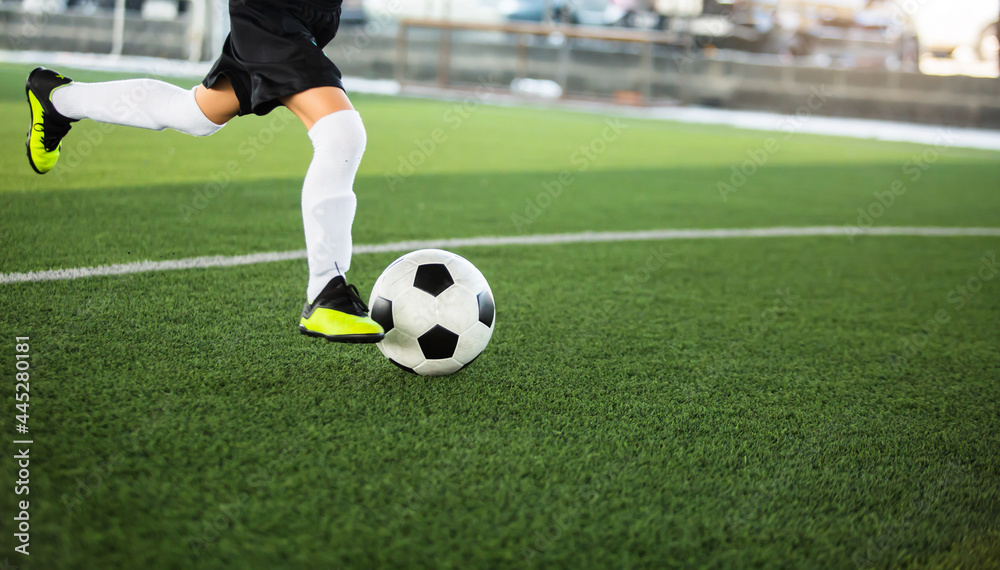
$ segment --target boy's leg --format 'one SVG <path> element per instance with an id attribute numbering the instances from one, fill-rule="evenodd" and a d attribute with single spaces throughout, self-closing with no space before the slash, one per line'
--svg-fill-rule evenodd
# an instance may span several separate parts
<path id="1" fill-rule="evenodd" d="M 26 80 L 26 93 L 31 115 L 31 123 L 26 143 L 29 164 L 41 175 L 54 168 L 60 154 L 61 141 L 68 133 L 73 122 L 86 118 L 108 123 L 158 130 L 170 128 L 193 135 L 204 136 L 212 134 L 239 112 L 239 103 L 229 81 L 219 81 L 210 91 L 201 86 L 189 91 L 164 82 L 148 79 L 129 80 L 89 84 L 77 83 L 51 70 L 36 68 Z"/>
<path id="2" fill-rule="evenodd" d="M 306 300 L 313 301 L 331 279 L 348 271 L 351 259 L 351 229 L 356 208 L 356 197 L 353 191 L 353 184 L 366 144 L 366 134 L 359 115 L 354 109 L 343 90 L 333 87 L 320 87 L 287 97 L 283 102 L 307 127 L 314 149 L 314 155 L 304 181 L 302 195 L 302 210 L 310 272 Z"/>
<path id="3" fill-rule="evenodd" d="M 300 323 L 300 330 L 305 334 L 342 342 L 377 342 L 383 338 L 383 329 L 367 316 L 367 307 L 353 286 L 347 285 L 344 275 L 350 268 L 352 243 L 351 231 L 356 209 L 356 197 L 353 191 L 353 185 L 366 145 L 366 133 L 359 114 L 355 111 L 344 91 L 335 87 L 318 87 L 282 98 L 282 103 L 298 116 L 307 128 L 314 147 L 314 155 L 303 184 L 302 209 L 309 268 L 306 305 Z"/>
<path id="4" fill-rule="evenodd" d="M 212 120 L 202 111 L 196 98 L 196 91 L 206 90 L 200 85 L 193 89 L 184 89 L 162 81 L 144 78 L 97 83 L 71 83 L 53 92 L 52 101 L 57 111 L 71 120 L 90 119 L 100 122 L 148 129 L 157 131 L 169 128 L 196 136 L 206 136 L 214 133 L 236 114 L 216 114 L 215 120 L 223 119 L 220 124 Z M 230 99 L 238 113 L 238 102 L 230 87 L 228 96 L 222 89 L 218 90 L 212 101 L 220 106 L 216 99 Z"/>

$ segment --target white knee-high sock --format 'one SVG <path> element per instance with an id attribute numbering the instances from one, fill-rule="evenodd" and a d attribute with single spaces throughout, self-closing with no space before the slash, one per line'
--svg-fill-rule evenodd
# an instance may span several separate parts
<path id="1" fill-rule="evenodd" d="M 166 82 L 149 79 L 134 79 L 97 83 L 82 83 L 76 82 L 55 90 L 52 95 L 52 101 L 58 112 L 71 119 L 90 119 L 101 122 L 160 131 L 169 128 L 197 136 L 211 135 L 222 127 L 209 120 L 201 110 L 195 99 L 194 89 L 186 90 Z"/>
<path id="2" fill-rule="evenodd" d="M 302 195 L 302 209 L 309 268 L 307 298 L 311 303 L 332 278 L 346 273 L 350 268 L 352 244 L 351 230 L 356 209 L 356 197 L 353 191 L 353 185 L 366 145 L 366 132 L 359 113 L 345 110 L 328 115 L 316 122 L 309 132 L 314 148 L 314 156 L 305 178 Z"/>

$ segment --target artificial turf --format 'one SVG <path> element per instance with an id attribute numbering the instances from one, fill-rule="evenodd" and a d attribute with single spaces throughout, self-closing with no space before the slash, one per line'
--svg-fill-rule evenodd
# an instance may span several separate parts
<path id="1" fill-rule="evenodd" d="M 21 568 L 132 568 L 621 567 L 974 568 L 1000 567 L 1000 272 L 969 289 L 970 278 L 989 272 L 1000 238 L 845 236 L 460 248 L 490 280 L 499 310 L 494 340 L 476 364 L 452 378 L 421 378 L 399 371 L 370 346 L 336 346 L 300 336 L 295 327 L 304 287 L 305 261 L 0 286 L 0 348 L 7 381 L 0 388 L 5 461 L 0 462 L 0 557 Z M 914 181 L 905 169 L 929 148 L 915 145 L 627 120 L 618 138 L 584 165 L 575 152 L 603 135 L 606 116 L 356 95 L 370 138 L 356 188 L 359 200 L 354 243 L 492 235 L 686 228 L 851 225 L 897 179 L 908 187 L 873 225 L 1000 227 L 1000 154 L 949 146 Z M 299 188 L 311 151 L 303 127 L 286 115 L 239 119 L 207 140 L 81 123 L 72 132 L 56 172 L 37 177 L 24 160 L 23 66 L 0 66 L 0 273 L 190 257 L 302 249 Z M 31 336 L 31 557 L 13 553 L 14 480 L 14 336 Z M 770 137 L 781 146 L 736 192 L 721 194 L 718 185 Z M 350 277 L 366 291 L 395 254 L 356 255 Z M 574 177 L 550 201 L 538 197 L 565 169 Z M 421 150 L 437 128 L 447 135 L 430 153 Z M 104 79 L 104 74 L 78 72 L 78 79 Z"/>

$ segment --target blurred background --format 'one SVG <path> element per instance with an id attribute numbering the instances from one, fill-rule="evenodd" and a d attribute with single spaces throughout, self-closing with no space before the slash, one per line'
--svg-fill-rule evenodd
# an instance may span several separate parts
<path id="1" fill-rule="evenodd" d="M 344 3 L 341 32 L 327 51 L 347 76 L 395 81 L 404 89 L 468 89 L 488 82 L 523 98 L 614 101 L 626 105 L 692 105 L 796 113 L 811 96 L 823 99 L 814 114 L 899 120 L 973 127 L 1000 127 L 1000 91 L 997 30 L 1000 0 L 349 0 Z M 1 60 L 25 62 L 44 54 L 99 54 L 104 62 L 145 56 L 190 63 L 194 75 L 216 58 L 228 30 L 227 1 L 198 0 L 0 0 L 0 25 L 5 39 Z"/>

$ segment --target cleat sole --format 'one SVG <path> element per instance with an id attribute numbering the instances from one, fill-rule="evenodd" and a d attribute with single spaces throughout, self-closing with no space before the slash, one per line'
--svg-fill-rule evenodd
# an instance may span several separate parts
<path id="1" fill-rule="evenodd" d="M 371 344 L 381 342 L 384 338 L 384 334 L 365 334 L 343 335 L 327 335 L 310 330 L 299 324 L 299 331 L 304 335 L 316 338 L 323 338 L 330 342 L 354 344 Z"/>

